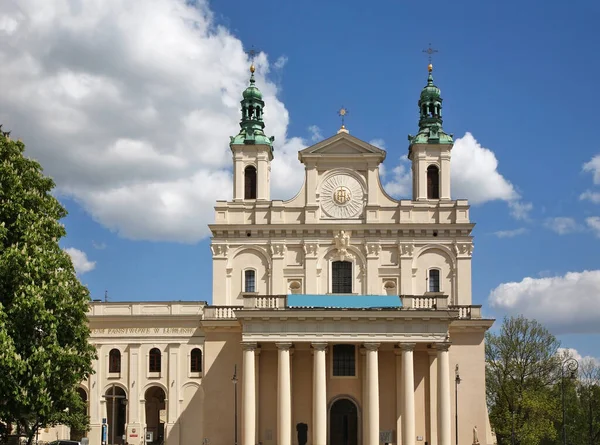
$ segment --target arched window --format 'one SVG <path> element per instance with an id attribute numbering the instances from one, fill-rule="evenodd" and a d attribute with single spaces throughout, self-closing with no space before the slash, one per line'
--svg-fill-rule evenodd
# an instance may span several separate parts
<path id="1" fill-rule="evenodd" d="M 244 292 L 256 292 L 256 272 L 253 270 L 249 269 L 244 272 Z"/>
<path id="2" fill-rule="evenodd" d="M 355 364 L 355 346 L 348 344 L 338 344 L 333 346 L 333 376 L 356 376 Z"/>
<path id="3" fill-rule="evenodd" d="M 346 261 L 334 261 L 332 264 L 332 293 L 352 293 L 352 262 Z"/>
<path id="4" fill-rule="evenodd" d="M 149 357 L 149 372 L 161 372 L 161 351 L 157 348 L 153 348 L 150 350 Z"/>
<path id="5" fill-rule="evenodd" d="M 195 372 L 197 373 L 202 372 L 202 351 L 198 348 L 194 348 L 191 352 L 190 372 Z"/>
<path id="6" fill-rule="evenodd" d="M 119 350 L 115 348 L 116 349 L 112 349 L 109 353 L 109 373 L 120 373 L 121 371 L 121 354 Z"/>
<path id="7" fill-rule="evenodd" d="M 440 292 L 440 270 L 438 269 L 430 269 L 429 271 L 428 282 L 428 288 L 429 292 Z"/>
<path id="8" fill-rule="evenodd" d="M 439 199 L 439 171 L 438 167 L 434 165 L 430 165 L 427 169 L 427 195 L 428 199 Z"/>
<path id="9" fill-rule="evenodd" d="M 255 166 L 247 166 L 244 171 L 244 184 L 245 186 L 244 199 L 256 199 L 257 193 L 257 174 Z"/>

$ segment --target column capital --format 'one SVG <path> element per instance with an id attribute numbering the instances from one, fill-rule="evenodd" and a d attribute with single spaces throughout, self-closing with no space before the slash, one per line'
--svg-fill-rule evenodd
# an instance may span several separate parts
<path id="1" fill-rule="evenodd" d="M 280 350 L 289 351 L 292 346 L 292 343 L 290 342 L 276 342 L 275 344 L 278 349 Z"/>
<path id="2" fill-rule="evenodd" d="M 245 351 L 254 351 L 256 350 L 258 346 L 256 342 L 241 342 L 242 348 Z"/>
<path id="3" fill-rule="evenodd" d="M 311 345 L 314 350 L 320 351 L 324 351 L 327 349 L 328 345 L 328 343 L 326 342 L 315 342 L 311 343 Z"/>
<path id="4" fill-rule="evenodd" d="M 415 347 L 416 347 L 416 343 L 408 343 L 402 342 L 398 344 L 398 347 L 403 351 L 414 351 Z"/>
<path id="5" fill-rule="evenodd" d="M 443 352 L 448 351 L 451 345 L 451 343 L 449 342 L 442 342 L 438 343 L 435 343 L 435 347 L 437 351 L 441 351 Z"/>
<path id="6" fill-rule="evenodd" d="M 380 345 L 380 343 L 364 343 L 365 350 L 366 349 L 370 351 L 377 351 Z"/>

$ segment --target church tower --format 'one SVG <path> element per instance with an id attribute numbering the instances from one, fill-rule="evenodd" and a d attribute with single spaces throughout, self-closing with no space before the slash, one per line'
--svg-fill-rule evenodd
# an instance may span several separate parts
<path id="1" fill-rule="evenodd" d="M 255 69 L 253 64 L 250 68 L 251 75 L 250 84 L 243 93 L 243 98 L 241 102 L 241 111 L 240 132 L 234 137 L 230 137 L 230 146 L 233 156 L 233 172 L 234 176 L 233 187 L 233 201 L 270 201 L 270 164 L 273 158 L 273 145 L 274 137 L 267 137 L 264 132 L 265 125 L 263 119 L 264 102 L 260 91 L 255 85 L 254 73 Z"/>
<path id="2" fill-rule="evenodd" d="M 451 150 L 453 146 L 453 135 L 445 133 L 442 127 L 442 100 L 440 90 L 433 82 L 432 72 L 433 67 L 430 63 L 428 67 L 429 74 L 427 84 L 422 90 L 418 104 L 420 113 L 419 126 L 419 131 L 416 136 L 409 135 L 408 139 L 410 143 L 408 157 L 412 161 L 413 201 L 447 201 L 451 200 L 450 189 L 450 164 Z"/>

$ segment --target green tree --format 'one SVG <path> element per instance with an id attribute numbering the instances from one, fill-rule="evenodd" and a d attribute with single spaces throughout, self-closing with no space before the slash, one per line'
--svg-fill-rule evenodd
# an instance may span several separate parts
<path id="1" fill-rule="evenodd" d="M 499 334 L 487 333 L 485 350 L 486 360 L 486 386 L 490 420 L 500 445 L 509 444 L 539 444 L 544 439 L 554 440 L 557 434 L 556 427 L 557 415 L 560 411 L 559 401 L 553 390 L 556 379 L 556 371 L 559 360 L 557 353 L 560 343 L 549 331 L 536 321 L 520 317 L 505 318 Z"/>
<path id="2" fill-rule="evenodd" d="M 79 282 L 69 256 L 59 246 L 59 240 L 67 233 L 59 220 L 66 216 L 66 211 L 52 194 L 54 182 L 43 174 L 40 164 L 24 156 L 24 143 L 13 141 L 0 129 L 0 388 L 0 430 L 7 431 L 9 425 L 16 425 L 19 431 L 27 435 L 29 445 L 39 428 L 62 423 L 77 429 L 87 429 L 88 419 L 77 391 L 78 386 L 92 371 L 91 363 L 96 352 L 88 342 L 89 332 L 86 316 L 89 300 L 89 291 Z"/>

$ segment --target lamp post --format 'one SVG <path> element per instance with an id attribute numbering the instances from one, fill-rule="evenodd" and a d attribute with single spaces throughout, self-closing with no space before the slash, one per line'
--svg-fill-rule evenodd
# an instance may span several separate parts
<path id="1" fill-rule="evenodd" d="M 562 415 L 563 445 L 567 445 L 566 422 L 566 416 L 565 393 L 565 383 L 564 381 L 566 372 L 569 371 L 569 378 L 574 379 L 579 365 L 578 361 L 574 358 L 566 358 L 561 364 L 561 379 L 562 411 Z"/>
<path id="2" fill-rule="evenodd" d="M 458 386 L 461 382 L 461 379 L 459 373 L 459 366 L 460 365 L 456 364 L 455 369 L 455 437 L 456 445 L 458 445 L 459 438 L 458 421 Z"/>
<path id="3" fill-rule="evenodd" d="M 232 378 L 232 382 L 234 386 L 234 445 L 238 445 L 238 417 L 237 410 L 238 412 L 237 405 L 237 385 L 238 381 L 237 374 L 237 365 L 234 365 L 234 373 Z"/>

